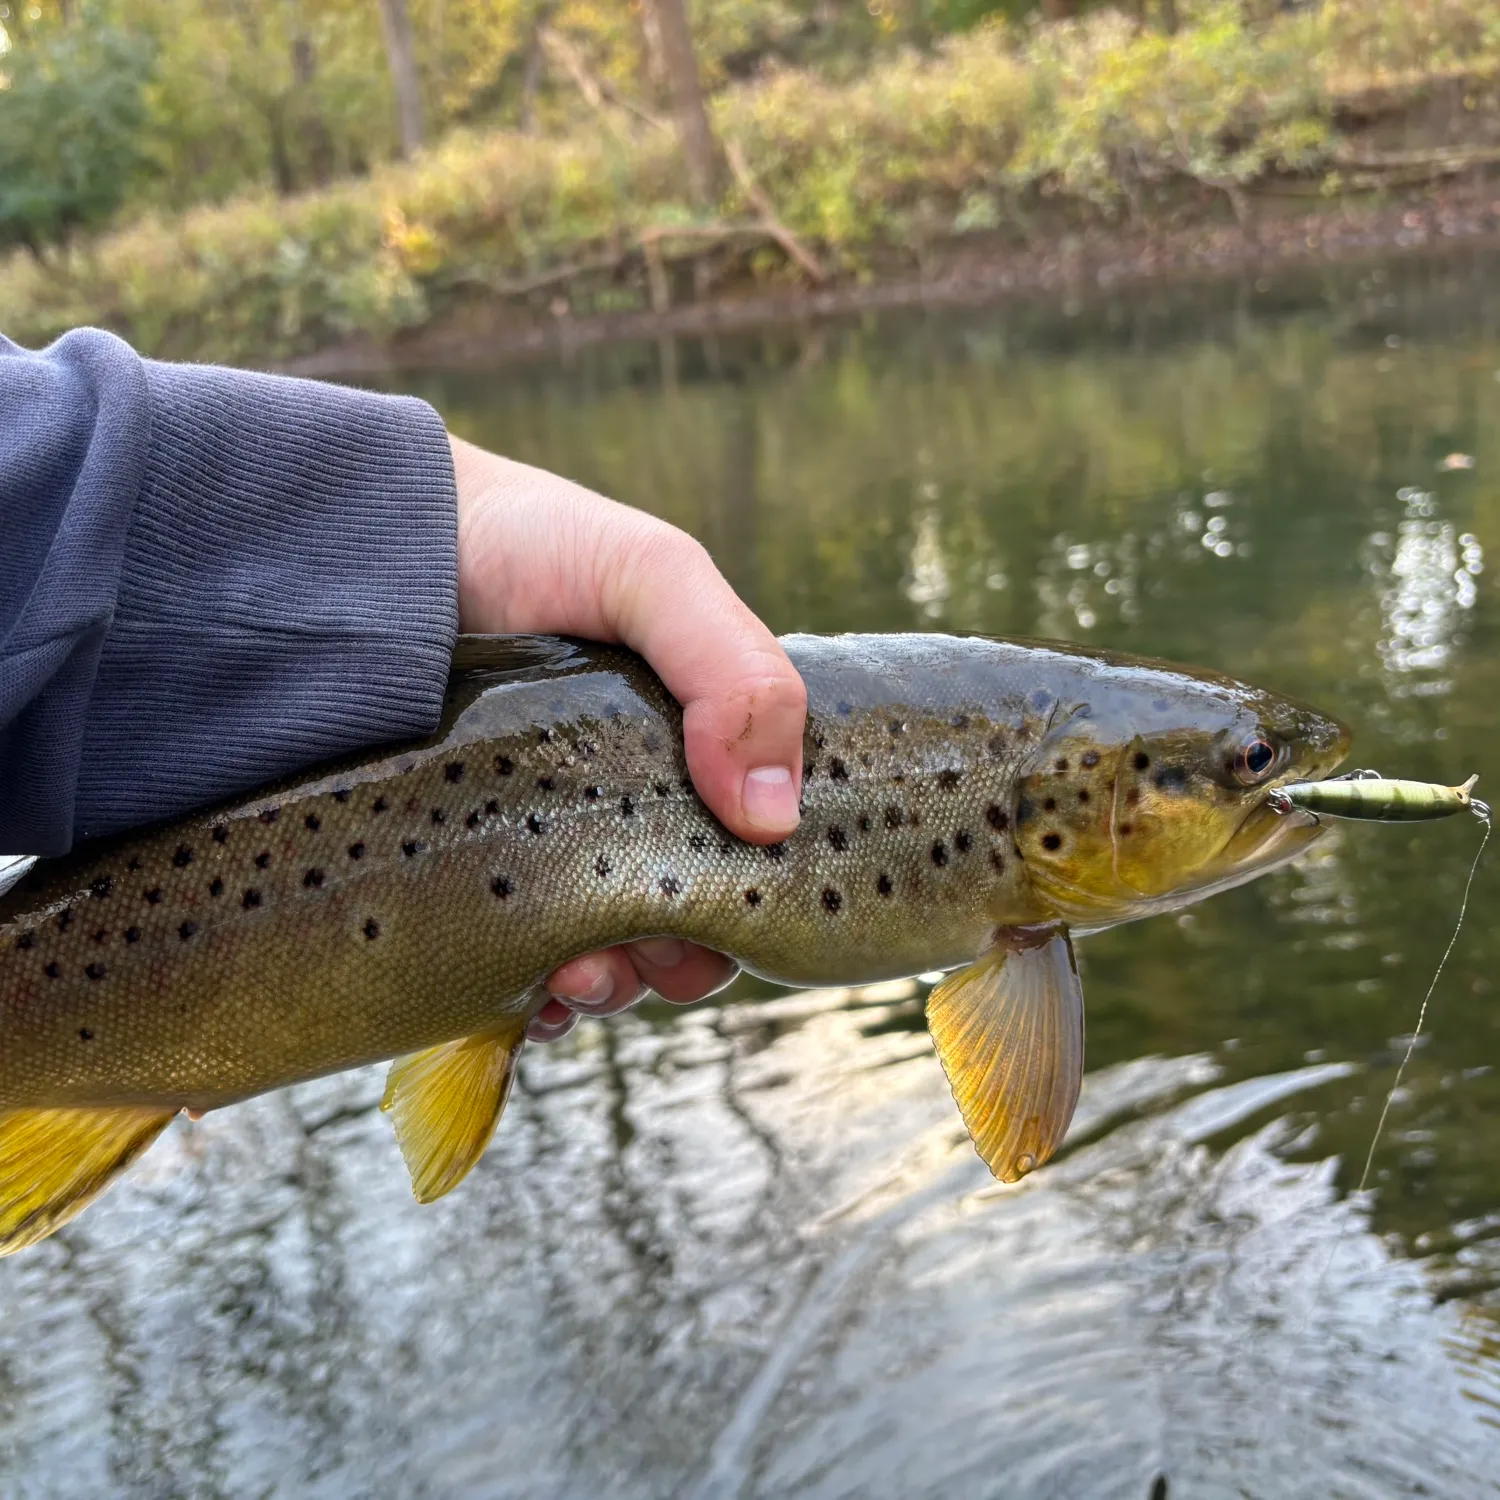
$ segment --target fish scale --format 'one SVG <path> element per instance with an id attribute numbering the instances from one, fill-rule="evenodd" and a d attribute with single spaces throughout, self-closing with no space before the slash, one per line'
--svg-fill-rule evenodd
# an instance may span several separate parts
<path id="1" fill-rule="evenodd" d="M 540 981 L 567 958 L 619 942 L 667 934 L 717 948 L 764 977 L 793 985 L 866 982 L 970 964 L 957 1019 L 933 1033 L 982 1151 L 986 1131 L 1014 1131 L 1008 1101 L 1018 1087 L 1042 1101 L 1021 1134 L 988 1152 L 992 1165 L 1044 1160 L 1072 1108 L 1082 1058 L 1081 1001 L 1066 935 L 1186 902 L 1278 863 L 1313 835 L 1236 783 L 1221 749 L 1253 735 L 1278 734 L 1288 774 L 1323 775 L 1343 752 L 1343 732 L 1309 710 L 1217 676 L 1036 643 L 899 635 L 786 640 L 809 691 L 800 827 L 781 844 L 754 846 L 727 833 L 697 796 L 686 769 L 680 709 L 646 665 L 628 651 L 545 638 L 501 638 L 462 646 L 442 725 L 430 741 L 325 767 L 232 805 L 44 863 L 0 900 L 0 1251 L 49 1231 L 80 1203 L 179 1108 L 207 1109 L 304 1079 L 403 1054 L 388 1097 L 421 1195 L 434 1196 L 462 1175 L 500 1114 L 524 1023 L 546 1000 Z M 29 1154 L 53 1126 L 32 1112 L 58 1111 L 58 1128 L 82 1130 L 83 1155 L 108 1162 L 61 1189 L 28 1186 Z M 484 1107 L 450 1138 L 434 1117 L 461 1099 Z M 993 1033 L 969 1012 L 998 998 L 1011 1008 Z M 113 1108 L 135 1123 L 113 1135 L 97 1118 Z M 967 1082 L 965 1056 L 1000 1047 Z M 5 1192 L 29 1205 L 7 1230 Z"/>

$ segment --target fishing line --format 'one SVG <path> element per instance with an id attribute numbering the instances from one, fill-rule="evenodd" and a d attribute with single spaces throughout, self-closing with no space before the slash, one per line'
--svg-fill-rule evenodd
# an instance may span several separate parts
<path id="1" fill-rule="evenodd" d="M 1356 1192 L 1360 1195 L 1365 1191 L 1382 1133 L 1406 1069 L 1416 1050 L 1430 1002 L 1446 965 L 1455 947 L 1464 922 L 1471 890 L 1479 864 L 1492 832 L 1493 825 L 1488 810 L 1475 810 L 1484 826 L 1484 832 L 1465 884 L 1456 923 L 1421 1004 L 1416 1025 L 1383 1106 L 1367 1154 Z"/>
<path id="2" fill-rule="evenodd" d="M 1484 831 L 1466 879 L 1456 922 L 1421 1003 L 1416 1024 L 1383 1105 L 1367 1153 L 1355 1195 L 1362 1195 L 1366 1190 L 1379 1143 L 1406 1070 L 1418 1046 L 1431 1000 L 1461 933 L 1478 867 L 1493 831 L 1491 811 L 1484 803 L 1475 802 L 1471 809 L 1484 825 Z M 1325 1286 L 1338 1252 L 1342 1248 L 1349 1223 L 1347 1216 L 1340 1225 L 1319 1276 L 1307 1311 L 1296 1330 L 1298 1343 L 1306 1332 L 1314 1313 L 1322 1303 Z M 1262 1446 L 1270 1424 L 1270 1404 L 1260 1428 Z"/>

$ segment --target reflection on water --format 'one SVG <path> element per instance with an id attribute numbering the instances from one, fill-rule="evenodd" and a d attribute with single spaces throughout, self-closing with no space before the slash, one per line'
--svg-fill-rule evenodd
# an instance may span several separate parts
<path id="1" fill-rule="evenodd" d="M 1349 1192 L 1454 913 L 1478 830 L 1464 820 L 1429 827 L 1341 828 L 1298 866 L 1188 912 L 1102 934 L 1081 944 L 1091 1067 L 1077 1124 L 1061 1159 L 1013 1190 L 994 1187 L 967 1146 L 922 1028 L 917 987 L 787 997 L 744 982 L 724 1007 L 627 1017 L 530 1055 L 498 1141 L 464 1189 L 426 1211 L 413 1204 L 369 1074 L 323 1082 L 176 1128 L 105 1202 L 42 1248 L 0 1263 L 0 1493 L 25 1497 L 821 1497 L 1476 1496 L 1500 1493 L 1500 964 L 1493 875 L 1481 868 L 1469 927 L 1440 986 L 1363 1202 Z M 662 513 L 703 538 L 742 593 L 779 629 L 966 629 L 1056 635 L 1215 665 L 1305 697 L 1352 722 L 1358 763 L 1431 779 L 1500 778 L 1500 642 L 1486 559 L 1500 543 L 1500 313 L 1494 262 L 1454 260 L 1248 289 L 1229 284 L 1061 310 L 1044 305 L 886 318 L 729 341 L 595 351 L 569 368 L 413 376 L 461 432 Z"/>
<path id="2" fill-rule="evenodd" d="M 25 1493 L 121 1495 L 742 1496 L 1148 1496 L 1160 1475 L 1176 1495 L 1491 1494 L 1499 1384 L 1477 1321 L 1454 1301 L 1435 1309 L 1421 1269 L 1369 1234 L 1358 1206 L 1335 1199 L 1329 1165 L 1289 1163 L 1287 1111 L 1312 1107 L 1351 1068 L 1331 1062 L 1230 1084 L 1210 1057 L 1146 1058 L 1091 1074 L 1070 1143 L 1057 1165 L 1014 1190 L 996 1187 L 963 1138 L 905 985 L 868 992 L 825 992 L 690 1015 L 660 1028 L 635 1018 L 530 1058 L 502 1137 L 465 1190 L 426 1212 L 412 1204 L 377 1101 L 377 1074 L 305 1087 L 172 1134 L 106 1205 L 9 1269 L 4 1292 L 4 1452 Z"/>

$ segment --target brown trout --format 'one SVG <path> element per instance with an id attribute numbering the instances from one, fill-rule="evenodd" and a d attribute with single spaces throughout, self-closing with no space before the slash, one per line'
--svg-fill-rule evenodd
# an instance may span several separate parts
<path id="1" fill-rule="evenodd" d="M 1071 1118 L 1083 1073 L 1083 1009 L 1069 935 L 1184 906 L 1287 861 L 1321 831 L 1268 805 L 1274 787 L 1326 777 L 1347 751 L 1346 731 L 1310 708 L 1217 675 L 1046 643 L 925 636 L 792 637 L 783 642 L 809 688 L 802 824 L 785 842 L 760 848 L 729 835 L 694 793 L 684 759 L 679 708 L 642 660 L 623 650 L 536 636 L 462 641 L 440 730 L 428 741 L 318 770 L 233 805 L 44 862 L 0 900 L 0 1254 L 37 1241 L 75 1215 L 184 1108 L 210 1109 L 303 1080 L 395 1056 L 385 1099 L 420 1200 L 438 1197 L 463 1178 L 493 1135 L 545 974 L 570 957 L 622 941 L 667 934 L 717 948 L 763 977 L 793 985 L 866 982 L 957 968 L 928 998 L 930 1033 L 976 1147 L 997 1176 L 1012 1181 L 1049 1158 Z"/>

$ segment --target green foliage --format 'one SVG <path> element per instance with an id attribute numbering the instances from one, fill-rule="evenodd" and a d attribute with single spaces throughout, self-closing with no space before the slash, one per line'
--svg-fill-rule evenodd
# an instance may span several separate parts
<path id="1" fill-rule="evenodd" d="M 931 50 L 900 49 L 845 80 L 817 68 L 766 67 L 754 81 L 721 88 L 711 106 L 720 137 L 735 144 L 783 222 L 828 265 L 859 276 L 894 254 L 916 260 L 954 233 L 1000 232 L 1020 241 L 1039 211 L 1077 221 L 1125 210 L 1144 218 L 1221 188 L 1240 210 L 1244 191 L 1268 173 L 1315 171 L 1335 149 L 1337 91 L 1368 85 L 1349 57 L 1373 57 L 1368 18 L 1351 0 L 1331 0 L 1321 13 L 1253 23 L 1223 0 L 1181 0 L 1182 30 L 1171 36 L 1136 27 L 1114 13 L 1018 30 L 992 20 Z M 82 322 L 104 322 L 152 353 L 242 361 L 294 354 L 356 332 L 381 339 L 481 301 L 535 294 L 540 307 L 561 295 L 574 310 L 644 304 L 641 235 L 683 230 L 660 241 L 668 258 L 697 254 L 717 226 L 755 224 L 757 199 L 732 178 L 716 211 L 704 216 L 687 203 L 673 133 L 615 106 L 590 108 L 586 124 L 558 133 L 455 129 L 411 165 L 375 165 L 368 176 L 281 198 L 264 189 L 218 207 L 151 215 L 56 257 L 46 273 L 23 255 L 0 262 L 0 328 L 33 343 Z M 609 46 L 647 48 L 629 10 L 609 0 L 569 0 L 547 13 L 497 4 L 486 25 L 563 26 L 598 79 L 624 94 L 630 72 L 609 73 Z M 1444 8 L 1441 53 L 1479 71 L 1500 64 L 1483 0 L 1420 0 Z M 1381 68 L 1405 67 L 1414 55 L 1398 0 L 1358 0 L 1394 19 Z M 784 252 L 762 240 L 732 252 L 740 275 L 787 275 Z M 496 28 L 473 51 L 472 106 L 509 43 Z M 224 148 L 261 151 L 248 127 Z M 749 21 L 774 16 L 759 0 L 745 0 Z M 319 34 L 320 57 L 333 56 L 332 32 Z M 198 0 L 132 0 L 167 7 Z M 157 112 L 170 91 L 153 84 Z"/>
<path id="2" fill-rule="evenodd" d="M 109 25 L 52 32 L 0 54 L 0 243 L 22 243 L 36 251 L 79 230 L 99 227 L 110 219 L 141 176 L 146 164 L 140 140 L 147 113 L 146 92 L 154 60 L 149 45 Z"/>

